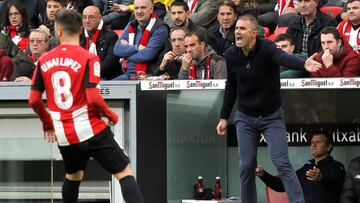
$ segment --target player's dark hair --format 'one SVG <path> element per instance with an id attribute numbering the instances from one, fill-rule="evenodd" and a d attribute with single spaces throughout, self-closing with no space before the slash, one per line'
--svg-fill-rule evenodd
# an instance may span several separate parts
<path id="1" fill-rule="evenodd" d="M 76 10 L 72 9 L 65 9 L 58 11 L 55 16 L 55 23 L 60 25 L 68 35 L 76 35 L 80 33 L 81 33 L 82 27 L 82 18 L 81 16 Z"/>

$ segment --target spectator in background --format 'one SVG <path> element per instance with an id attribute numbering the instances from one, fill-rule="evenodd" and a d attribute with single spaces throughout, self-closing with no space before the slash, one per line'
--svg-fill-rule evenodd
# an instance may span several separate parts
<path id="1" fill-rule="evenodd" d="M 168 10 L 170 6 L 175 0 L 152 0 L 153 6 L 153 11 L 157 16 L 159 19 L 163 20 L 165 15 L 166 15 Z M 133 12 L 134 10 L 134 4 L 129 5 L 121 3 L 122 4 L 114 4 L 113 9 L 114 11 L 121 12 Z M 130 19 L 132 19 L 131 17 Z"/>
<path id="2" fill-rule="evenodd" d="M 32 30 L 29 36 L 30 46 L 30 52 L 28 55 L 29 57 L 34 63 L 36 65 L 40 57 L 48 50 L 49 44 L 49 38 L 48 34 L 44 31 L 40 29 L 36 29 Z"/>
<path id="3" fill-rule="evenodd" d="M 214 47 L 217 53 L 218 54 L 224 56 L 225 51 L 234 44 L 235 40 L 235 33 L 234 35 L 235 27 L 235 23 L 237 16 L 237 9 L 236 4 L 232 1 L 226 0 L 224 0 L 220 2 L 219 8 L 217 16 L 218 28 L 214 34 L 216 38 L 217 45 L 218 46 Z"/>
<path id="4" fill-rule="evenodd" d="M 257 20 L 259 12 L 259 8 L 257 3 L 256 0 L 232 0 L 235 4 L 237 7 L 237 16 L 240 16 L 248 14 L 254 16 Z M 259 25 L 258 26 L 258 33 L 259 37 L 264 38 L 265 38 L 265 31 L 263 27 Z"/>
<path id="5" fill-rule="evenodd" d="M 321 50 L 321 45 L 320 40 L 318 36 L 322 28 L 329 26 L 336 26 L 335 20 L 330 16 L 321 12 L 317 9 L 319 4 L 319 0 L 299 0 L 299 8 L 301 16 L 295 20 L 290 23 L 286 33 L 293 37 L 295 48 L 294 53 L 300 54 L 308 57 Z"/>
<path id="6" fill-rule="evenodd" d="M 159 71 L 159 67 L 156 63 L 158 60 L 157 56 L 163 49 L 168 36 L 168 27 L 159 19 L 156 16 L 153 12 L 153 5 L 151 0 L 134 0 L 134 8 L 135 20 L 131 21 L 125 29 L 122 35 L 116 43 L 114 49 L 114 55 L 120 57 L 122 61 L 122 66 L 124 70 L 124 74 L 114 79 L 123 80 L 136 79 L 140 77 L 145 77 L 148 75 L 157 75 Z"/>
<path id="7" fill-rule="evenodd" d="M 19 2 L 15 1 L 14 2 L 10 2 L 7 6 L 5 11 L 3 14 L 3 21 L 1 27 L 2 31 L 0 31 L 10 38 L 13 42 L 15 44 L 23 51 L 25 51 L 29 43 L 29 39 L 28 38 L 30 33 L 29 20 L 26 11 L 22 5 Z"/>
<path id="8" fill-rule="evenodd" d="M 186 31 L 181 27 L 177 27 L 173 29 L 172 29 L 170 34 L 170 38 L 172 50 L 167 52 L 163 57 L 163 58 L 159 67 L 160 72 L 159 75 L 166 73 L 170 76 L 170 79 L 177 79 L 179 74 L 179 73 L 182 63 L 185 51 L 185 41 Z"/>
<path id="9" fill-rule="evenodd" d="M 133 0 L 113 0 L 115 1 L 109 0 L 93 0 L 95 6 L 99 8 L 105 25 L 109 25 L 113 31 L 114 30 L 124 29 L 127 24 L 129 21 L 131 13 L 129 10 L 125 11 L 123 11 L 119 8 L 130 6 L 129 5 L 133 4 Z"/>
<path id="10" fill-rule="evenodd" d="M 216 38 L 204 28 L 194 23 L 193 22 L 189 17 L 190 13 L 189 12 L 189 8 L 186 2 L 182 1 L 178 0 L 180 1 L 175 1 L 170 7 L 169 11 L 172 23 L 168 26 L 172 29 L 176 27 L 182 27 L 187 33 L 192 32 L 198 32 L 202 35 L 203 35 L 206 42 L 208 44 L 213 48 L 215 49 L 217 45 L 216 42 Z"/>
<path id="11" fill-rule="evenodd" d="M 341 22 L 338 26 L 338 30 L 340 34 L 344 41 L 348 42 L 352 47 L 354 51 L 356 51 L 360 56 L 360 0 L 349 0 L 347 4 L 347 9 L 348 19 L 345 20 Z"/>
<path id="12" fill-rule="evenodd" d="M 182 63 L 179 75 L 179 79 L 226 79 L 226 68 L 225 61 L 222 56 L 217 55 L 215 51 L 209 46 L 205 42 L 203 36 L 199 33 L 195 32 L 191 32 L 186 35 L 185 40 L 185 54 L 182 60 Z"/>
<path id="13" fill-rule="evenodd" d="M 295 8 L 293 0 L 278 0 L 274 10 L 263 14 L 262 15 L 258 16 L 259 24 L 262 26 L 267 27 L 271 30 L 273 31 L 274 30 L 278 27 L 287 27 L 291 21 L 292 21 L 298 17 L 298 13 L 296 9 Z"/>
<path id="14" fill-rule="evenodd" d="M 46 17 L 43 22 L 43 25 L 39 26 L 39 28 L 40 28 L 46 32 L 49 36 L 55 36 L 54 30 L 55 14 L 60 10 L 65 8 L 66 6 L 66 0 L 47 0 L 46 3 Z"/>
<path id="15" fill-rule="evenodd" d="M 243 14 L 248 14 L 253 15 L 256 19 L 259 13 L 259 10 L 258 5 L 256 1 L 257 0 L 232 0 L 235 4 L 237 7 L 237 12 L 238 16 L 245 15 Z"/>
<path id="16" fill-rule="evenodd" d="M 258 0 L 256 1 L 258 5 L 259 14 L 263 14 L 269 12 L 274 11 L 275 6 L 277 2 L 277 0 Z"/>
<path id="17" fill-rule="evenodd" d="M 93 5 L 93 1 L 91 0 L 66 0 L 67 2 L 66 8 L 69 9 L 75 9 L 81 14 L 86 7 L 92 5 Z"/>
<path id="18" fill-rule="evenodd" d="M 192 21 L 195 24 L 199 26 L 204 27 L 207 31 L 212 33 L 216 31 L 216 17 L 218 9 L 219 1 L 217 0 L 188 0 L 187 3 L 189 10 L 189 17 Z M 169 13 L 165 16 L 164 20 L 170 27 L 171 28 L 175 27 L 174 22 L 172 22 L 170 13 Z M 183 0 L 178 0 L 181 1 Z"/>
<path id="19" fill-rule="evenodd" d="M 11 39 L 2 33 L 0 33 L 0 49 L 6 50 L 5 51 L 7 56 L 9 56 L 13 61 L 15 66 L 13 68 L 12 74 L 10 78 L 11 81 L 15 80 L 15 78 L 22 76 L 32 77 L 31 76 L 33 72 L 34 66 L 34 65 L 30 58 L 16 45 L 15 45 Z"/>
<path id="20" fill-rule="evenodd" d="M 322 67 L 318 71 L 311 73 L 311 77 L 352 77 L 359 76 L 360 70 L 360 58 L 357 54 L 348 43 L 342 40 L 339 33 L 335 27 L 325 27 L 320 33 L 321 42 L 322 50 L 315 58 L 315 60 L 321 63 Z"/>
<path id="21" fill-rule="evenodd" d="M 284 51 L 290 55 L 292 55 L 295 48 L 295 46 L 291 37 L 291 36 L 285 33 L 277 36 L 275 40 L 275 44 Z M 300 70 L 296 70 L 285 68 L 287 67 L 280 66 L 280 78 L 299 78 L 307 76 L 307 72 Z"/>
<path id="22" fill-rule="evenodd" d="M 65 8 L 66 4 L 66 0 L 47 0 L 46 3 L 46 17 L 44 21 L 43 22 L 44 24 L 38 27 L 41 29 L 45 32 L 46 32 L 49 37 L 49 45 L 48 50 L 50 50 L 54 48 L 58 45 L 58 41 L 55 36 L 54 26 L 55 18 L 55 14 L 60 10 Z"/>
<path id="23" fill-rule="evenodd" d="M 35 66 L 36 66 L 40 57 L 48 50 L 49 44 L 49 38 L 48 34 L 44 31 L 42 29 L 38 28 L 31 31 L 29 38 L 30 43 L 29 45 L 30 51 L 28 55 L 29 58 L 31 59 Z M 22 76 L 15 78 L 16 83 L 17 82 L 22 82 L 20 81 L 30 82 L 33 74 L 32 73 L 27 76 Z"/>
<path id="24" fill-rule="evenodd" d="M 19 4 L 23 6 L 26 11 L 28 17 L 27 21 L 28 19 L 30 26 L 32 29 L 37 28 L 41 25 L 42 21 L 45 17 L 45 0 L 4 0 L 2 4 L 1 6 L 0 4 L 0 13 L 2 13 L 6 12 L 6 9 L 7 5 L 15 1 Z"/>
<path id="25" fill-rule="evenodd" d="M 304 195 L 306 203 L 338 203 L 340 197 L 345 176 L 345 170 L 343 164 L 337 161 L 330 155 L 334 145 L 332 135 L 324 131 L 320 131 L 314 133 L 311 139 L 310 151 L 313 158 L 301 168 L 296 171 L 297 176 L 301 185 Z M 264 170 L 259 164 L 256 169 L 256 174 L 267 186 L 276 191 L 281 192 L 285 192 L 283 184 L 280 178 L 281 177 L 273 176 Z"/>
<path id="26" fill-rule="evenodd" d="M 346 174 L 342 192 L 339 203 L 356 203 L 360 202 L 360 156 L 357 157 L 351 160 L 348 166 Z"/>
<path id="27" fill-rule="evenodd" d="M 82 47 L 99 56 L 101 65 L 101 78 L 105 79 L 110 80 L 122 74 L 121 64 L 120 66 L 119 62 L 119 58 L 113 55 L 114 46 L 118 38 L 117 34 L 111 30 L 108 30 L 104 24 L 100 11 L 97 7 L 93 6 L 89 6 L 84 9 L 82 16 L 83 18 L 83 24 L 84 30 L 80 38 L 80 44 Z"/>
<path id="28" fill-rule="evenodd" d="M 0 49 L 0 81 L 9 81 L 13 72 L 14 67 L 14 63 L 12 59 L 8 56 L 7 55 L 6 51 L 4 49 Z"/>

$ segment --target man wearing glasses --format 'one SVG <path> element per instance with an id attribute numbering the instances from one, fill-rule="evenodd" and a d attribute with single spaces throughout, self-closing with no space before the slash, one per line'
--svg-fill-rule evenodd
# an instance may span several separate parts
<path id="1" fill-rule="evenodd" d="M 82 47 L 99 56 L 101 65 L 101 78 L 104 79 L 110 80 L 120 75 L 122 71 L 119 61 L 119 57 L 116 57 L 113 52 L 114 46 L 118 38 L 117 34 L 111 30 L 107 29 L 102 18 L 100 11 L 97 7 L 93 6 L 89 6 L 84 9 L 83 14 L 83 24 L 84 30 L 81 36 L 80 40 L 80 44 Z"/>
<path id="2" fill-rule="evenodd" d="M 29 44 L 30 51 L 28 55 L 29 59 L 30 58 L 35 65 L 35 67 L 40 57 L 48 50 L 49 44 L 49 38 L 47 33 L 39 28 L 31 31 L 29 38 L 30 43 Z M 15 81 L 20 82 L 24 81 L 29 82 L 31 81 L 31 75 L 33 74 L 25 76 L 22 76 L 15 78 Z M 19 69 L 15 69 L 15 71 L 17 70 Z"/>

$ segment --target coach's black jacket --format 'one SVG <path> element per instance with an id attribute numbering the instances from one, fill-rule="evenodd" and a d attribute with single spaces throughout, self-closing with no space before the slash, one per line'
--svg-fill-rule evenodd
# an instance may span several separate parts
<path id="1" fill-rule="evenodd" d="M 228 119 L 231 113 L 234 104 L 237 98 L 238 100 L 238 105 L 237 109 L 241 112 L 250 116 L 266 116 L 278 110 L 281 105 L 280 86 L 280 65 L 291 69 L 304 70 L 304 60 L 298 57 L 287 54 L 279 48 L 272 42 L 266 39 L 257 38 L 256 43 L 250 52 L 248 56 L 245 56 L 241 48 L 234 46 L 230 47 L 225 53 L 227 73 L 227 78 L 222 109 L 221 111 L 220 118 Z"/>

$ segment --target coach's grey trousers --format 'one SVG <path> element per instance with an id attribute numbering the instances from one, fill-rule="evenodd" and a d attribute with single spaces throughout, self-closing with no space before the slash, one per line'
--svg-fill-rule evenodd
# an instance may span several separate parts
<path id="1" fill-rule="evenodd" d="M 289 197 L 291 203 L 305 203 L 303 193 L 298 178 L 291 165 L 288 154 L 288 146 L 285 126 L 283 112 L 282 108 L 269 115 L 256 117 L 246 115 L 238 111 L 236 113 L 235 121 L 240 157 L 240 177 L 241 195 L 242 203 L 257 203 L 257 199 L 255 179 L 255 170 L 257 163 L 257 141 L 260 133 L 265 136 L 272 161 L 278 172 Z"/>

